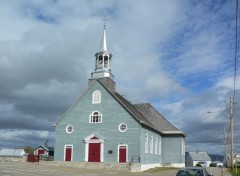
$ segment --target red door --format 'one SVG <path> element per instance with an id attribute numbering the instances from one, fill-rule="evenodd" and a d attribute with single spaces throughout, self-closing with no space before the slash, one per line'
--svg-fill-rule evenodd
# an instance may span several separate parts
<path id="1" fill-rule="evenodd" d="M 126 146 L 119 146 L 119 162 L 128 162 L 126 161 L 127 159 L 127 155 Z"/>
<path id="2" fill-rule="evenodd" d="M 65 149 L 65 161 L 72 161 L 72 146 L 66 146 Z"/>
<path id="3" fill-rule="evenodd" d="M 100 148 L 100 143 L 89 143 L 89 154 L 88 161 L 91 162 L 100 162 L 100 150 L 101 146 Z"/>
<path id="4" fill-rule="evenodd" d="M 38 155 L 43 155 L 45 152 L 43 149 L 38 149 Z"/>

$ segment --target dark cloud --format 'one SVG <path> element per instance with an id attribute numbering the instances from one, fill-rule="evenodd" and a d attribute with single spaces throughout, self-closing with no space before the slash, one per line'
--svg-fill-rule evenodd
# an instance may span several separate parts
<path id="1" fill-rule="evenodd" d="M 175 1 L 151 1 L 155 3 L 142 1 L 137 4 L 133 1 L 44 1 L 23 1 L 0 2 L 0 36 L 0 136 L 1 146 L 17 146 L 42 144 L 47 138 L 53 146 L 54 140 L 54 129 L 51 125 L 57 121 L 60 117 L 81 94 L 87 87 L 87 82 L 94 67 L 95 54 L 100 46 L 103 25 L 102 20 L 105 15 L 110 19 L 107 23 L 107 33 L 108 49 L 113 53 L 112 64 L 112 71 L 115 76 L 118 91 L 134 103 L 150 102 L 173 124 L 188 135 L 186 140 L 187 150 L 204 150 L 210 152 L 224 152 L 221 147 L 224 127 L 229 131 L 229 120 L 223 112 L 230 112 L 225 106 L 225 101 L 229 102 L 229 92 L 232 88 L 232 72 L 234 63 L 228 59 L 233 56 L 233 35 L 235 18 L 233 8 L 235 4 L 231 2 L 223 2 L 219 3 L 205 2 L 193 3 L 186 1 L 179 2 Z M 239 111 L 235 112 L 235 136 L 236 146 L 240 145 L 239 116 Z M 218 111 L 214 114 L 205 113 L 208 111 Z M 239 97 L 239 89 L 235 93 Z"/>

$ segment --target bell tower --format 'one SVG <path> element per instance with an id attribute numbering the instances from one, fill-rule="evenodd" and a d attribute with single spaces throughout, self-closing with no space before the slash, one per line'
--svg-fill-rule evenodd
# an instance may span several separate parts
<path id="1" fill-rule="evenodd" d="M 94 72 L 91 73 L 91 79 L 102 78 L 108 77 L 109 78 L 113 81 L 114 80 L 114 76 L 111 72 L 111 62 L 112 54 L 108 51 L 107 47 L 106 34 L 106 27 L 105 23 L 107 19 L 105 16 L 104 22 L 104 26 L 102 39 L 100 49 L 95 55 L 95 68 Z"/>

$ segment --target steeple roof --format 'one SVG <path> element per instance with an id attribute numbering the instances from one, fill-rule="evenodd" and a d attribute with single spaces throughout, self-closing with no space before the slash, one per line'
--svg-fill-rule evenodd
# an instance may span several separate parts
<path id="1" fill-rule="evenodd" d="M 107 52 L 107 48 L 106 35 L 106 27 L 104 23 L 104 27 L 102 40 L 100 50 L 100 52 Z"/>

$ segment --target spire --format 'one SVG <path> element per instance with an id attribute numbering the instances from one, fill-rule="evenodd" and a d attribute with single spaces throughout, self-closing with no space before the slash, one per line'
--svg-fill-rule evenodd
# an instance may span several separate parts
<path id="1" fill-rule="evenodd" d="M 104 22 L 104 27 L 102 40 L 100 50 L 100 52 L 107 52 L 107 48 L 106 35 L 106 20 L 108 20 L 105 15 Z"/>
<path id="2" fill-rule="evenodd" d="M 105 16 L 104 21 L 104 27 L 102 40 L 101 44 L 100 51 L 95 54 L 95 68 L 94 72 L 91 73 L 91 77 L 92 79 L 99 78 L 105 78 L 107 77 L 111 79 L 112 81 L 114 78 L 114 76 L 111 72 L 111 64 L 112 54 L 107 50 L 106 35 L 106 26 L 105 24 L 107 19 Z"/>

